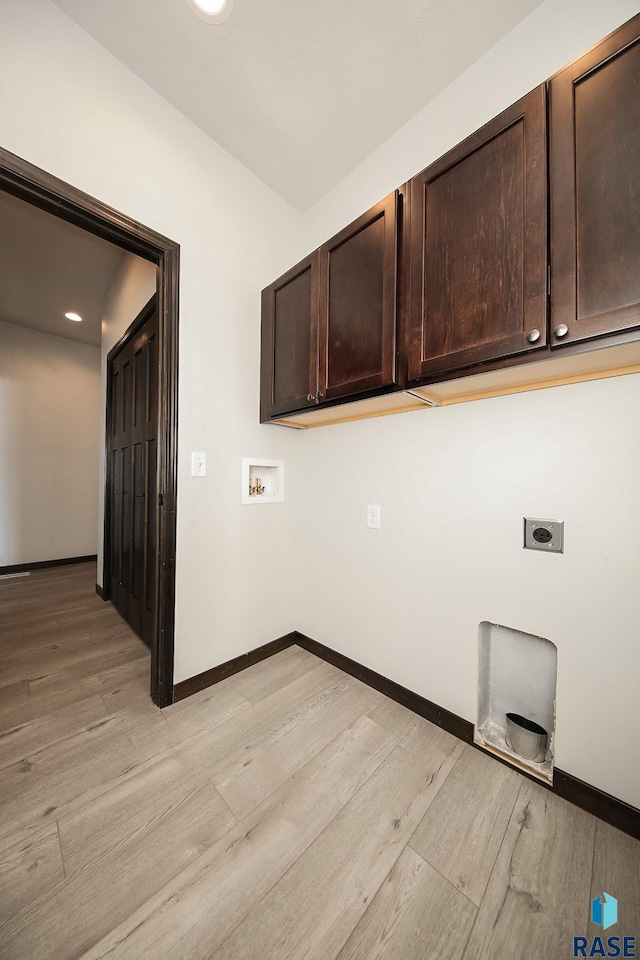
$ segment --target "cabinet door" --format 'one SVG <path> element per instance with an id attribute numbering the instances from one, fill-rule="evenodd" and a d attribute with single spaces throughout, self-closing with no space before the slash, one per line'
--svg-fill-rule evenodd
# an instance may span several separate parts
<path id="1" fill-rule="evenodd" d="M 409 378 L 413 380 L 547 346 L 547 264 L 546 123 L 545 88 L 540 86 L 420 174 L 411 182 L 409 346 Z"/>
<path id="2" fill-rule="evenodd" d="M 317 403 L 317 338 L 319 258 L 317 250 L 262 292 L 261 383 L 261 421 L 266 421 L 273 416 L 303 409 Z"/>
<path id="3" fill-rule="evenodd" d="M 551 296 L 552 346 L 640 326 L 640 16 L 638 16 L 551 80 L 550 145 L 551 205 Z"/>
<path id="4" fill-rule="evenodd" d="M 319 400 L 328 400 L 361 393 L 394 384 L 396 365 L 395 361 L 397 242 L 397 216 L 398 194 L 394 192 L 320 248 L 320 291 Z"/>

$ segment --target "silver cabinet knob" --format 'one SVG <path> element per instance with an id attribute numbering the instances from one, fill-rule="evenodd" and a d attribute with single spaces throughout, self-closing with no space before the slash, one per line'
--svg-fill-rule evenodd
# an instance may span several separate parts
<path id="1" fill-rule="evenodd" d="M 308 394 L 307 396 L 307 400 L 308 402 L 312 402 L 315 400 L 315 396 L 311 394 Z"/>
<path id="2" fill-rule="evenodd" d="M 568 332 L 569 328 L 566 324 L 562 323 L 557 326 L 554 331 L 555 336 L 559 339 L 565 337 Z"/>
<path id="3" fill-rule="evenodd" d="M 527 336 L 527 340 L 532 343 L 535 343 L 540 337 L 540 331 L 535 328 L 528 332 Z"/>
<path id="4" fill-rule="evenodd" d="M 317 397 L 318 401 L 319 400 L 323 399 L 324 395 L 322 392 L 318 392 Z"/>

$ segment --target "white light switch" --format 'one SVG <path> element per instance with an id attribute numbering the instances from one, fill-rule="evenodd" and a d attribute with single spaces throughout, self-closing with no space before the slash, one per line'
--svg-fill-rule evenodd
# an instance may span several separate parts
<path id="1" fill-rule="evenodd" d="M 192 452 L 191 469 L 191 476 L 201 478 L 206 477 L 206 453 L 202 452 Z"/>
<path id="2" fill-rule="evenodd" d="M 367 517 L 366 524 L 369 529 L 380 529 L 380 505 L 367 505 Z"/>

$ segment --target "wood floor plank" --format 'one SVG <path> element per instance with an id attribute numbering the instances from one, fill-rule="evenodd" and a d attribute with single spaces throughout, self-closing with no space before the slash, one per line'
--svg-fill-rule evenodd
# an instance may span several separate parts
<path id="1" fill-rule="evenodd" d="M 126 679 L 121 683 L 115 684 L 111 689 L 107 689 L 101 696 L 107 714 L 112 715 L 127 711 L 132 712 L 153 714 L 161 710 L 155 705 L 151 699 L 147 681 L 141 683 L 141 676 L 131 678 Z M 142 675 L 144 681 L 149 680 L 146 669 Z"/>
<path id="2" fill-rule="evenodd" d="M 62 642 L 49 644 L 26 656 L 22 654 L 14 654 L 0 662 L 0 686 L 24 680 L 35 682 L 53 675 L 62 675 L 76 680 L 104 669 L 101 665 L 107 657 L 113 660 L 111 666 L 137 659 L 146 654 L 146 649 L 141 642 L 135 642 L 119 628 L 114 636 L 96 638 L 86 634 Z"/>
<path id="3" fill-rule="evenodd" d="M 211 784 L 196 786 L 188 783 L 177 786 L 164 797 L 161 804 L 146 808 L 147 818 L 127 840 L 114 846 L 99 860 L 82 869 L 5 923 L 0 929 L 3 960 L 23 960 L 26 956 L 42 960 L 72 960 L 87 950 L 186 866 L 230 827 L 234 819 Z"/>
<path id="4" fill-rule="evenodd" d="M 124 713 L 96 721 L 63 743 L 55 743 L 4 769 L 0 781 L 0 802 L 3 814 L 0 824 L 0 836 L 6 836 L 10 831 L 43 824 L 61 816 L 69 803 L 99 785 L 108 784 L 143 758 L 147 760 L 156 752 L 167 752 L 167 744 L 160 735 L 165 722 L 161 719 L 129 717 Z M 63 769 L 72 775 L 60 775 Z"/>
<path id="5" fill-rule="evenodd" d="M 379 700 L 379 694 L 369 688 L 353 688 L 350 684 L 341 692 L 341 686 L 328 690 L 325 697 L 317 698 L 311 708 L 298 717 L 295 723 L 288 723 L 274 729 L 268 738 L 261 737 L 243 743 L 217 766 L 212 775 L 214 784 L 239 819 L 244 817 L 338 735 L 341 731 L 352 724 L 358 717 L 366 714 L 373 703 Z"/>
<path id="6" fill-rule="evenodd" d="M 440 739 L 436 732 L 422 758 L 408 755 L 401 747 L 397 747 L 349 803 L 216 952 L 216 960 L 326 960 L 338 954 L 397 860 L 458 759 L 462 746 L 459 742 L 452 747 L 448 737 Z"/>
<path id="7" fill-rule="evenodd" d="M 66 874 L 70 876 L 104 856 L 108 851 L 122 846 L 135 834 L 146 829 L 149 823 L 155 822 L 171 804 L 168 786 L 199 782 L 177 754 L 171 754 L 164 759 L 102 793 L 93 800 L 61 816 L 58 822 L 59 834 Z M 228 828 L 237 822 L 231 815 L 228 819 Z"/>
<path id="8" fill-rule="evenodd" d="M 630 837 L 610 825 L 598 820 L 596 824 L 595 845 L 590 899 L 601 897 L 605 891 L 618 899 L 618 924 L 609 933 L 621 936 L 636 936 L 640 944 L 640 841 Z M 592 935 L 595 928 L 591 926 L 583 933 Z"/>
<path id="9" fill-rule="evenodd" d="M 327 704 L 336 699 L 352 685 L 349 676 L 318 660 L 318 665 L 311 671 L 287 686 L 286 691 L 278 691 L 256 705 L 238 713 L 223 724 L 186 744 L 184 748 L 185 759 L 212 776 L 219 767 L 229 762 L 232 757 L 260 749 L 261 744 L 271 742 L 274 737 L 296 725 L 310 711 L 314 711 L 319 703 Z"/>
<path id="10" fill-rule="evenodd" d="M 43 828 L 31 829 L 11 836 L 0 843 L 0 924 L 31 903 L 45 892 L 64 879 L 64 872 L 58 836 L 57 826 L 55 822 Z"/>
<path id="11" fill-rule="evenodd" d="M 286 686 L 290 683 L 306 674 L 318 664 L 318 658 L 299 647 L 292 646 L 266 660 L 262 661 L 235 675 L 231 679 L 234 686 L 247 700 L 253 704 L 257 703 Z"/>
<path id="12" fill-rule="evenodd" d="M 539 960 L 543 958 L 559 958 L 572 955 L 573 936 L 584 933 L 587 923 L 596 819 L 530 781 L 524 780 L 494 869 L 464 954 L 464 960 Z"/>
<path id="13" fill-rule="evenodd" d="M 197 696 L 178 703 L 164 709 L 162 713 L 177 742 L 205 736 L 217 727 L 229 721 L 239 713 L 248 709 L 252 705 L 232 686 L 221 683 L 200 692 Z"/>
<path id="14" fill-rule="evenodd" d="M 92 667 L 96 672 L 80 676 L 70 675 L 71 671 L 46 677 L 29 683 L 30 708 L 33 716 L 49 713 L 64 706 L 79 702 L 93 696 L 109 692 L 116 686 L 135 678 L 140 678 L 148 682 L 150 667 L 149 653 L 145 650 L 140 657 L 130 658 L 111 654 L 93 661 Z"/>
<path id="15" fill-rule="evenodd" d="M 393 749 L 393 738 L 373 721 L 363 717 L 338 737 L 195 863 L 87 954 L 86 960 L 138 960 L 142 957 L 152 957 L 156 960 L 172 960 L 178 956 L 196 960 L 217 955 L 217 948 L 374 773 Z"/>
<path id="16" fill-rule="evenodd" d="M 397 737 L 398 741 L 402 740 L 414 726 L 418 718 L 415 713 L 398 703 L 384 696 L 379 704 L 369 713 L 370 717 Z"/>
<path id="17" fill-rule="evenodd" d="M 0 733 L 0 769 L 17 762 L 56 743 L 66 740 L 91 724 L 108 715 L 102 697 L 94 696 L 73 705 L 27 721 Z"/>
<path id="18" fill-rule="evenodd" d="M 24 681 L 0 688 L 0 731 L 10 729 L 28 720 L 32 716 L 28 682 Z"/>
<path id="19" fill-rule="evenodd" d="M 338 960 L 426 960 L 432 958 L 439 960 L 460 960 L 478 909 L 470 901 L 411 849 L 406 847 L 338 956 Z"/>
<path id="20" fill-rule="evenodd" d="M 112 636 L 118 634 L 122 636 L 132 635 L 128 626 L 112 607 L 96 610 L 92 606 L 81 608 L 75 607 L 71 610 L 60 612 L 52 619 L 50 606 L 37 615 L 29 615 L 29 621 L 24 630 L 25 642 L 36 649 L 46 643 L 63 642 L 86 634 L 96 638 Z"/>
<path id="21" fill-rule="evenodd" d="M 481 902 L 520 789 L 521 779 L 517 773 L 467 745 L 450 778 L 410 841 L 411 848 L 477 905 Z"/>

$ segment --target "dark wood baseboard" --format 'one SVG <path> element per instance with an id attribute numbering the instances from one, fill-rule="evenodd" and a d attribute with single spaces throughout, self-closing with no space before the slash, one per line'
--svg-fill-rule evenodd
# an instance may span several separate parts
<path id="1" fill-rule="evenodd" d="M 101 600 L 105 601 L 107 598 L 104 588 L 100 584 L 96 583 L 95 588 L 96 593 Z"/>
<path id="2" fill-rule="evenodd" d="M 474 724 L 424 698 L 412 691 L 314 640 L 296 632 L 294 642 L 305 649 L 365 683 L 399 703 L 499 762 L 511 765 L 473 743 Z M 554 782 L 552 786 L 543 783 L 536 778 L 528 777 L 552 792 L 635 838 L 640 840 L 640 810 L 557 768 L 554 772 Z M 528 776 L 523 771 L 519 771 L 524 776 Z"/>
<path id="3" fill-rule="evenodd" d="M 290 633 L 252 650 L 244 654 L 179 683 L 174 686 L 173 695 L 174 702 L 182 700 L 241 671 L 258 662 L 266 659 L 295 644 L 298 634 Z"/>
<path id="4" fill-rule="evenodd" d="M 561 770 L 556 768 L 554 775 L 554 782 L 552 792 L 608 823 L 634 838 L 640 840 L 640 810 L 629 804 Z"/>
<path id="5" fill-rule="evenodd" d="M 97 561 L 97 555 L 89 555 L 85 556 L 75 557 L 19 564 L 0 567 L 0 575 L 31 571 L 40 569 L 96 561 Z"/>

